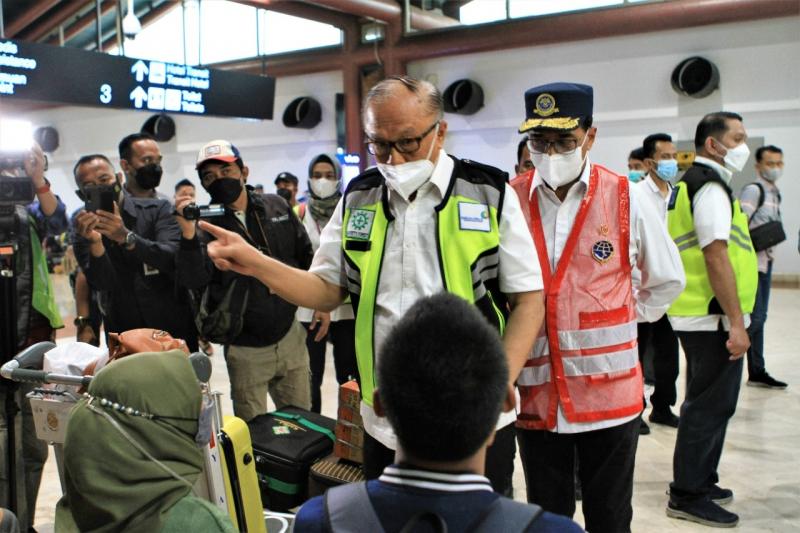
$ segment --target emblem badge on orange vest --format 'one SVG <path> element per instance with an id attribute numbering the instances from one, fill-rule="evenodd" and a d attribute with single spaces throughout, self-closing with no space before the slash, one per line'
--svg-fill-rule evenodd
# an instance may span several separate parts
<path id="1" fill-rule="evenodd" d="M 613 257 L 614 253 L 614 248 L 611 242 L 604 240 L 600 240 L 595 243 L 592 247 L 592 257 L 601 264 L 605 263 Z"/>

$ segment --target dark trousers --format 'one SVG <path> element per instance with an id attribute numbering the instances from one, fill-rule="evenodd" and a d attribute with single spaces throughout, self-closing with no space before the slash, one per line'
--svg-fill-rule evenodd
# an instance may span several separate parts
<path id="1" fill-rule="evenodd" d="M 766 273 L 759 272 L 757 290 L 755 304 L 751 316 L 751 321 L 748 331 L 751 343 L 747 353 L 748 378 L 753 378 L 765 372 L 764 347 L 764 328 L 767 316 L 771 285 L 772 261 L 769 261 Z"/>
<path id="2" fill-rule="evenodd" d="M 678 339 L 671 327 L 667 314 L 654 323 L 638 323 L 638 346 L 641 361 L 646 351 L 650 349 L 653 355 L 653 366 L 655 386 L 650 401 L 655 410 L 665 410 L 676 403 L 677 397 L 676 383 L 679 373 L 679 346 Z"/>
<path id="3" fill-rule="evenodd" d="M 495 492 L 505 495 L 511 495 L 513 491 L 512 485 L 514 462 L 514 456 L 516 448 L 514 424 L 510 424 L 496 432 L 494 442 L 487 450 L 485 468 L 485 475 L 490 481 Z M 367 479 L 377 479 L 382 473 L 384 468 L 394 463 L 395 459 L 395 452 L 382 444 L 365 432 L 364 453 L 364 472 Z"/>
<path id="4" fill-rule="evenodd" d="M 686 356 L 687 368 L 685 400 L 682 404 L 673 461 L 673 481 L 670 486 L 671 498 L 674 503 L 685 503 L 704 499 L 713 485 L 719 480 L 717 471 L 723 447 L 728 422 L 734 414 L 738 397 L 743 367 L 742 359 L 729 360 L 730 355 L 726 348 L 728 333 L 724 331 L 677 332 Z"/>
<path id="5" fill-rule="evenodd" d="M 328 339 L 333 345 L 333 355 L 337 382 L 341 385 L 351 378 L 358 379 L 358 373 L 355 350 L 355 341 L 354 320 L 342 320 L 331 323 L 326 337 L 319 341 L 315 341 L 318 325 L 314 330 L 309 330 L 310 323 L 302 323 L 307 331 L 306 344 L 310 359 L 311 381 L 311 410 L 317 413 L 321 412 L 321 388 L 325 367 L 325 358 Z"/>
<path id="6" fill-rule="evenodd" d="M 640 421 L 638 417 L 622 425 L 599 430 L 570 434 L 538 430 L 517 429 L 517 437 L 526 480 L 528 502 L 540 505 L 547 511 L 571 517 L 575 514 L 575 465 L 577 460 L 578 475 L 582 489 L 582 507 L 587 531 L 591 533 L 629 532 L 633 513 L 632 502 L 633 476 Z"/>

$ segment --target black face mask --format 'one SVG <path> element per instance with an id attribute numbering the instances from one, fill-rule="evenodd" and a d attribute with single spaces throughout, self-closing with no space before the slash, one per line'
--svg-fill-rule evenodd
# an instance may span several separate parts
<path id="1" fill-rule="evenodd" d="M 151 163 L 138 168 L 135 172 L 134 178 L 140 187 L 145 190 L 155 189 L 160 183 L 163 172 L 162 168 L 159 164 Z"/>
<path id="2" fill-rule="evenodd" d="M 209 185 L 206 189 L 210 195 L 212 203 L 219 204 L 228 205 L 237 200 L 242 191 L 242 182 L 236 178 L 219 178 Z"/>
<path id="3" fill-rule="evenodd" d="M 292 202 L 291 201 L 292 196 L 292 192 L 288 189 L 283 188 L 279 188 L 278 190 L 277 188 L 276 194 L 282 198 L 288 203 Z"/>

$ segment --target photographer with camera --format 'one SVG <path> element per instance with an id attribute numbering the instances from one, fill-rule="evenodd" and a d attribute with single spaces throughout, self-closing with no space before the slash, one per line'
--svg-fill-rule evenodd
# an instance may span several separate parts
<path id="1" fill-rule="evenodd" d="M 65 205 L 50 189 L 50 184 L 44 176 L 47 161 L 41 149 L 35 142 L 31 150 L 21 154 L 0 154 L 0 184 L 3 188 L 3 198 L 0 202 L 0 244 L 16 248 L 12 255 L 3 254 L 2 270 L 14 273 L 15 295 L 3 295 L 8 299 L 3 305 L 16 298 L 16 308 L 0 317 L 13 330 L 16 324 L 16 346 L 7 346 L 7 339 L 3 339 L 2 354 L 3 360 L 7 360 L 23 349 L 38 342 L 55 340 L 55 330 L 64 326 L 54 298 L 54 290 L 47 271 L 46 258 L 41 243 L 46 236 L 62 234 L 68 227 Z M 0 388 L 0 445 L 2 457 L 0 461 L 0 507 L 15 507 L 23 532 L 33 525 L 36 502 L 44 464 L 48 454 L 47 444 L 36 437 L 30 404 L 23 396 L 34 387 L 26 383 L 20 386 L 21 393 L 16 402 L 21 409 L 23 479 L 11 470 L 6 460 L 10 446 L 8 428 L 11 422 L 7 412 L 8 394 L 15 390 L 9 382 L 3 379 Z M 16 503 L 12 504 L 11 483 L 15 483 L 17 492 Z"/>
<path id="2" fill-rule="evenodd" d="M 177 279 L 186 287 L 203 293 L 196 317 L 202 337 L 223 344 L 230 379 L 234 413 L 245 421 L 267 412 L 267 392 L 278 408 L 291 405 L 308 409 L 310 405 L 309 361 L 305 343 L 305 330 L 295 319 L 296 307 L 271 292 L 255 278 L 217 269 L 207 256 L 206 244 L 212 237 L 196 230 L 196 218 L 209 216 L 208 208 L 198 208 L 189 194 L 176 197 L 176 211 L 182 234 L 177 262 Z M 245 185 L 249 172 L 236 148 L 229 141 L 218 140 L 207 143 L 200 151 L 196 167 L 202 186 L 210 193 L 212 203 L 224 206 L 218 215 L 207 218 L 208 222 L 238 234 L 263 254 L 294 267 L 308 269 L 312 259 L 312 247 L 306 232 L 286 201 L 274 194 L 259 195 Z"/>
<path id="3" fill-rule="evenodd" d="M 175 257 L 181 232 L 173 218 L 171 205 L 167 200 L 138 195 L 146 190 L 140 182 L 137 189 L 132 185 L 130 174 L 124 187 L 110 160 L 101 154 L 82 156 L 73 168 L 79 196 L 86 202 L 86 208 L 76 216 L 74 247 L 76 257 L 93 291 L 100 291 L 100 301 L 106 333 L 141 328 L 154 328 L 167 331 L 175 337 L 184 339 L 192 352 L 198 350 L 197 335 L 192 321 L 188 302 L 181 298 L 175 284 Z M 130 145 L 133 154 L 144 153 L 157 169 L 160 178 L 160 154 L 157 144 L 151 138 L 141 137 Z M 119 146 L 122 154 L 127 137 Z"/>

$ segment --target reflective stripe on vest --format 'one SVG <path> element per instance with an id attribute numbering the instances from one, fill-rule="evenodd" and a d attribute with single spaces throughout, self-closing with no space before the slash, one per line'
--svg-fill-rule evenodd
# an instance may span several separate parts
<path id="1" fill-rule="evenodd" d="M 505 326 L 504 307 L 496 299 L 502 295 L 492 293 L 491 287 L 496 283 L 498 274 L 499 228 L 498 218 L 502 204 L 502 193 L 492 185 L 478 184 L 456 177 L 442 203 L 437 208 L 437 248 L 444 289 L 475 304 L 502 332 Z M 374 334 L 375 308 L 388 227 L 394 218 L 388 210 L 386 194 L 382 179 L 376 179 L 372 187 L 347 191 L 343 212 L 342 239 L 348 290 L 352 299 L 355 316 L 355 340 L 357 360 L 361 382 L 362 399 L 371 407 L 375 381 L 375 357 Z"/>
<path id="2" fill-rule="evenodd" d="M 529 194 L 533 173 L 516 178 L 512 183 L 519 196 L 535 242 L 545 282 L 546 326 L 542 329 L 530 356 L 517 381 L 522 401 L 517 425 L 530 429 L 554 429 L 559 404 L 568 422 L 591 422 L 633 415 L 641 410 L 642 380 L 638 358 L 635 304 L 632 292 L 631 270 L 628 250 L 630 239 L 630 213 L 628 183 L 626 178 L 618 176 L 597 165 L 591 167 L 589 186 L 555 271 L 551 271 L 538 202 L 538 193 Z"/>
<path id="3" fill-rule="evenodd" d="M 686 288 L 672 304 L 668 311 L 669 316 L 702 316 L 722 313 L 721 307 L 714 309 L 715 296 L 709 280 L 704 255 L 695 232 L 691 201 L 686 183 L 680 181 L 675 187 L 668 211 L 668 230 L 680 253 L 686 277 Z M 750 239 L 747 217 L 742 210 L 738 201 L 734 199 L 732 206 L 732 214 L 731 229 L 727 249 L 728 256 L 735 275 L 739 300 L 743 313 L 750 313 L 754 305 L 758 280 L 757 267 L 757 256 Z"/>

